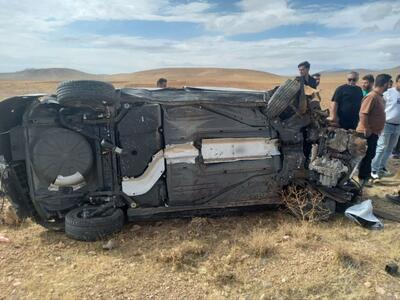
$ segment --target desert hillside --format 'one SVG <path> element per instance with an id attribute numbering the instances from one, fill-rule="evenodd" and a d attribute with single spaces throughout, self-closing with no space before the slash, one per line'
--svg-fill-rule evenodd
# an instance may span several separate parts
<path id="1" fill-rule="evenodd" d="M 47 69 L 27 69 L 23 71 L 11 73 L 0 73 L 0 99 L 16 95 L 31 93 L 54 93 L 58 82 L 68 80 L 89 79 L 102 80 L 110 82 L 119 88 L 126 87 L 154 87 L 158 79 L 164 76 L 168 81 L 168 85 L 172 87 L 193 86 L 208 86 L 231 87 L 264 90 L 270 89 L 282 83 L 286 78 L 295 76 L 295 72 L 292 76 L 282 76 L 275 74 L 261 71 L 245 69 L 209 68 L 167 68 L 148 70 L 130 73 L 116 74 L 91 74 L 72 69 L 60 68 L 51 68 Z M 346 74 L 348 70 L 334 70 L 322 72 L 322 80 L 320 85 L 321 93 L 324 103 L 328 104 L 333 92 L 337 86 L 346 82 Z M 370 73 L 375 75 L 382 72 L 390 73 L 393 77 L 400 73 L 400 66 L 391 69 L 376 71 L 364 69 L 358 69 L 361 76 Z"/>
<path id="2" fill-rule="evenodd" d="M 157 80 L 162 77 L 167 79 L 172 86 L 194 85 L 227 86 L 234 86 L 241 87 L 245 85 L 250 88 L 261 88 L 267 83 L 273 82 L 277 83 L 281 82 L 282 77 L 278 75 L 266 72 L 244 69 L 209 68 L 165 68 L 163 69 L 158 69 L 142 71 L 133 73 L 112 75 L 107 78 L 113 81 L 126 81 L 131 82 L 136 85 L 141 84 L 145 86 L 154 85 Z"/>
<path id="3" fill-rule="evenodd" d="M 0 80 L 7 80 L 36 81 L 61 81 L 65 80 L 88 79 L 92 79 L 101 78 L 103 75 L 99 75 L 91 74 L 87 73 L 73 69 L 63 68 L 52 68 L 38 69 L 30 68 L 18 72 L 0 73 Z"/>
<path id="4" fill-rule="evenodd" d="M 285 78 L 275 74 L 259 71 L 243 69 L 203 68 L 170 68 L 150 70 L 131 73 L 108 75 L 99 75 L 86 73 L 71 69 L 57 68 L 59 69 L 30 69 L 19 72 L 11 73 L 0 73 L 0 100 L 11 96 L 32 93 L 54 93 L 59 82 L 67 80 L 88 79 L 102 80 L 110 82 L 116 87 L 120 88 L 125 87 L 155 87 L 156 81 L 161 77 L 168 78 L 168 85 L 172 87 L 193 86 L 219 86 L 244 88 L 265 90 L 280 84 Z"/>

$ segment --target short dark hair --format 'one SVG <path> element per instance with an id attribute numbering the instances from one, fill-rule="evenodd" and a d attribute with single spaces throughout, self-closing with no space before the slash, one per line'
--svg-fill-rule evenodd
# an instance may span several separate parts
<path id="1" fill-rule="evenodd" d="M 399 73 L 396 77 L 396 81 L 397 83 L 400 79 L 400 75 Z"/>
<path id="2" fill-rule="evenodd" d="M 311 76 L 313 77 L 321 77 L 321 74 L 320 73 L 316 73 Z"/>
<path id="3" fill-rule="evenodd" d="M 376 76 L 375 85 L 375 87 L 382 87 L 390 81 L 392 77 L 388 74 L 380 74 Z"/>
<path id="4" fill-rule="evenodd" d="M 159 85 L 167 83 L 167 79 L 163 78 L 159 78 L 157 82 L 157 86 L 159 86 Z"/>
<path id="5" fill-rule="evenodd" d="M 371 83 L 374 83 L 375 80 L 373 75 L 372 74 L 368 74 L 364 76 L 363 76 L 362 80 L 365 80 Z"/>
<path id="6" fill-rule="evenodd" d="M 310 65 L 311 66 L 309 62 L 307 61 L 303 61 L 305 62 L 302 62 L 298 64 L 298 68 L 301 68 L 299 67 L 303 66 L 308 69 L 310 69 Z"/>

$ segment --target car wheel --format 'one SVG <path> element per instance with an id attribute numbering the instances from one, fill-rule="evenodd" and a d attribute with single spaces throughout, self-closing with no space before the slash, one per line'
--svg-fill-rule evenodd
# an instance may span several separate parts
<path id="1" fill-rule="evenodd" d="M 61 83 L 57 88 L 57 98 L 60 105 L 70 107 L 88 107 L 97 110 L 102 110 L 107 105 L 113 105 L 116 101 L 116 94 L 114 86 L 108 83 L 100 81 L 86 80 L 80 80 L 76 81 L 66 81 Z"/>
<path id="2" fill-rule="evenodd" d="M 124 214 L 122 210 L 118 208 L 116 209 L 111 209 L 105 212 L 101 216 L 89 217 L 90 218 L 85 217 L 86 214 L 91 212 L 97 208 L 94 206 L 87 206 L 83 207 L 80 207 L 69 212 L 65 217 L 65 229 L 66 235 L 74 239 L 85 241 L 94 241 L 103 238 L 108 235 L 118 232 L 122 229 L 124 222 Z"/>
<path id="3" fill-rule="evenodd" d="M 296 79 L 293 80 L 289 79 L 277 89 L 270 99 L 267 106 L 268 110 L 267 114 L 270 118 L 274 118 L 278 116 L 285 111 L 285 109 L 295 101 L 297 93 L 299 92 L 301 87 L 301 83 Z"/>

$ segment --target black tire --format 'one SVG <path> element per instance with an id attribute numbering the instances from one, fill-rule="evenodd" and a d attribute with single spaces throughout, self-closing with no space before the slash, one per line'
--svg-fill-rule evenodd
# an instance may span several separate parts
<path id="1" fill-rule="evenodd" d="M 270 118 L 274 118 L 278 116 L 285 111 L 286 108 L 295 101 L 297 95 L 301 88 L 301 84 L 299 80 L 295 79 L 293 80 L 289 79 L 277 89 L 270 99 L 268 103 L 268 111 L 267 113 Z"/>
<path id="2" fill-rule="evenodd" d="M 102 216 L 95 217 L 91 218 L 83 218 L 82 214 L 85 209 L 88 210 L 95 209 L 95 206 L 88 206 L 84 207 L 81 207 L 68 212 L 65 218 L 65 231 L 67 236 L 74 239 L 78 240 L 87 241 L 93 241 L 101 239 L 111 234 L 118 232 L 122 229 L 124 222 L 124 214 L 122 210 L 118 208 L 110 210 Z"/>
<path id="3" fill-rule="evenodd" d="M 80 80 L 76 81 L 66 81 L 61 83 L 57 88 L 57 98 L 60 105 L 70 107 L 88 107 L 97 110 L 103 110 L 106 105 L 113 105 L 116 101 L 116 94 L 114 86 L 108 83 L 100 81 L 86 80 Z"/>

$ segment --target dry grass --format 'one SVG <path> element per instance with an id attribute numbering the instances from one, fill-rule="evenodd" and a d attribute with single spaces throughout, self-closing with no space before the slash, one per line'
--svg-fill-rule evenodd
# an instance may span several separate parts
<path id="1" fill-rule="evenodd" d="M 169 263 L 177 267 L 182 267 L 186 265 L 193 266 L 197 264 L 198 259 L 205 255 L 206 251 L 205 245 L 200 242 L 201 241 L 183 241 L 181 244 L 170 249 L 161 250 L 160 257 L 160 261 L 165 263 Z"/>
<path id="2" fill-rule="evenodd" d="M 269 257 L 273 255 L 275 251 L 276 247 L 273 237 L 269 231 L 264 228 L 257 228 L 251 232 L 248 238 L 246 238 L 246 241 L 252 253 L 254 254 L 258 257 Z"/>
<path id="3" fill-rule="evenodd" d="M 400 295 L 400 278 L 388 276 L 383 270 L 388 261 L 399 261 L 400 235 L 400 224 L 388 223 L 384 231 L 368 231 L 341 217 L 329 222 L 316 224 L 300 223 L 288 215 L 281 212 L 260 212 L 221 218 L 203 218 L 201 231 L 191 232 L 191 223 L 186 220 L 167 220 L 160 222 L 141 224 L 139 230 L 128 225 L 121 234 L 115 235 L 118 247 L 110 251 L 101 250 L 103 242 L 86 243 L 70 240 L 60 233 L 49 232 L 39 226 L 28 222 L 15 227 L 0 225 L 0 233 L 11 239 L 10 243 L 0 244 L 0 296 L 7 298 L 43 299 L 78 298 L 84 293 L 88 299 L 102 298 L 129 299 L 179 299 L 198 298 L 207 299 L 258 298 L 263 294 L 272 299 L 330 298 L 373 298 L 381 296 L 374 289 L 381 286 L 390 299 Z M 371 288 L 365 288 L 364 282 L 370 282 Z"/>
<path id="4" fill-rule="evenodd" d="M 351 253 L 348 249 L 342 246 L 339 246 L 336 251 L 335 253 L 337 261 L 344 267 L 347 268 L 353 268 L 357 269 L 361 268 L 361 266 L 365 264 L 366 260 L 365 262 L 359 255 Z"/>

